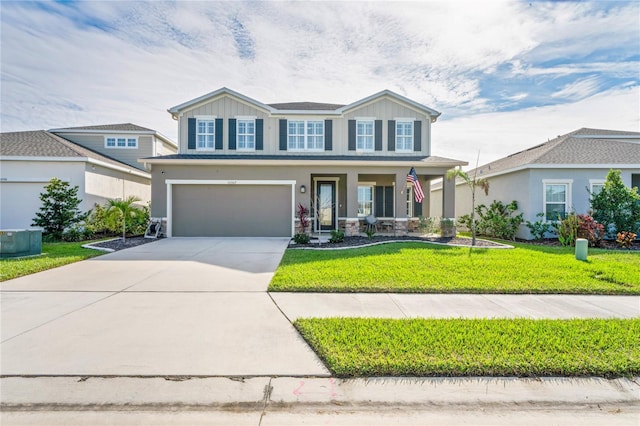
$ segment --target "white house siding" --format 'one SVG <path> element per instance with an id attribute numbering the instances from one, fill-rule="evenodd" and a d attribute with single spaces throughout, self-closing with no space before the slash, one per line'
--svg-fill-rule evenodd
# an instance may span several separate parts
<path id="1" fill-rule="evenodd" d="M 44 188 L 54 176 L 73 185 L 80 187 L 78 192 L 81 199 L 85 189 L 84 174 L 84 162 L 50 161 L 11 161 L 3 160 L 0 166 L 0 229 L 19 229 L 31 227 L 32 221 L 41 206 L 39 195 L 44 192 Z M 87 209 L 86 202 L 80 205 L 83 210 Z"/>
<path id="2" fill-rule="evenodd" d="M 146 205 L 150 202 L 151 196 L 151 182 L 150 178 L 140 177 L 132 174 L 103 167 L 91 164 L 86 164 L 84 206 L 88 209 L 92 208 L 96 204 L 104 204 L 107 200 L 119 198 L 123 199 L 134 195 L 142 200 L 136 204 Z"/>
<path id="3" fill-rule="evenodd" d="M 138 169 L 143 166 L 136 161 L 139 158 L 149 157 L 153 155 L 153 135 L 138 135 L 126 132 L 122 133 L 86 134 L 57 132 L 56 134 L 75 143 L 112 158 L 130 165 Z M 119 136 L 130 136 L 138 138 L 138 149 L 110 148 L 105 148 L 105 136 Z"/>

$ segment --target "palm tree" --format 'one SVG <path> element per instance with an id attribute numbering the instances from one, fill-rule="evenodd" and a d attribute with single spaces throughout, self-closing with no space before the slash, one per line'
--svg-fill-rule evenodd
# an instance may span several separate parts
<path id="1" fill-rule="evenodd" d="M 475 193 L 477 186 L 483 189 L 487 196 L 489 192 L 489 181 L 485 178 L 477 178 L 479 156 L 479 152 L 473 177 L 472 179 L 469 174 L 459 169 L 453 169 L 448 171 L 446 175 L 446 179 L 454 179 L 458 177 L 464 180 L 464 182 L 470 187 L 472 199 L 471 214 L 471 224 L 472 246 L 476 245 L 475 203 Z"/>
<path id="2" fill-rule="evenodd" d="M 108 201 L 109 206 L 106 212 L 118 212 L 122 219 L 122 238 L 124 242 L 126 239 L 126 228 L 127 218 L 134 218 L 138 213 L 139 208 L 135 207 L 134 203 L 142 200 L 139 198 L 134 196 L 130 196 L 123 200 L 117 199 Z"/>

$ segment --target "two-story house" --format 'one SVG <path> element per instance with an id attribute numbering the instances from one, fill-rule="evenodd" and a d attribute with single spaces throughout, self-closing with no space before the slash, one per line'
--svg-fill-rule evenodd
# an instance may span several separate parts
<path id="1" fill-rule="evenodd" d="M 82 201 L 80 207 L 84 212 L 92 209 L 95 203 L 103 204 L 106 200 L 134 196 L 140 198 L 142 204 L 149 203 L 151 195 L 151 174 L 136 160 L 141 157 L 175 153 L 178 149 L 174 142 L 153 130 L 128 123 L 32 131 L 0 133 L 0 229 L 28 228 L 42 204 L 39 196 L 51 178 L 55 177 L 79 187 L 78 196 Z"/>
<path id="2" fill-rule="evenodd" d="M 290 236 L 300 231 L 295 212 L 298 203 L 310 209 L 313 230 L 344 229 L 347 236 L 359 234 L 364 217 L 373 215 L 397 234 L 401 235 L 412 229 L 419 216 L 429 212 L 429 192 L 421 203 L 415 202 L 411 183 L 407 183 L 407 174 L 413 166 L 423 187 L 428 188 L 430 180 L 440 178 L 450 169 L 468 163 L 431 155 L 431 126 L 441 114 L 424 105 L 387 90 L 346 105 L 305 102 L 265 104 L 229 89 L 223 88 L 168 109 L 169 114 L 178 121 L 178 154 L 140 159 L 152 172 L 152 216 L 167 218 L 167 236 Z M 451 217 L 455 211 L 453 182 L 447 181 L 442 197 L 442 216 Z"/>

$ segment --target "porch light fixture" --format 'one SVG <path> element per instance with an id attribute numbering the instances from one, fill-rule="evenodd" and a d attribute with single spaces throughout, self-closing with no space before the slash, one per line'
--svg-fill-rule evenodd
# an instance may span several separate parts
<path id="1" fill-rule="evenodd" d="M 300 188 L 300 193 L 306 193 L 306 187 L 305 185 L 301 185 Z"/>

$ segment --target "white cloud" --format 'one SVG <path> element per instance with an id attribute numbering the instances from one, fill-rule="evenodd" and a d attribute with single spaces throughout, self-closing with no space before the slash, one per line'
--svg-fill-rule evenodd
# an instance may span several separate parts
<path id="1" fill-rule="evenodd" d="M 560 90 L 551 94 L 551 98 L 558 98 L 572 100 L 578 100 L 584 98 L 597 92 L 600 86 L 600 79 L 596 76 L 589 76 L 575 81 L 566 85 Z"/>
<path id="2" fill-rule="evenodd" d="M 433 124 L 432 131 L 433 137 L 432 154 L 467 161 L 472 164 L 480 150 L 480 163 L 485 164 L 505 156 L 539 144 L 556 137 L 584 127 L 617 130 L 640 131 L 640 85 L 630 87 L 615 89 L 572 103 L 542 107 L 529 108 L 517 111 L 497 113 L 481 114 L 448 120 L 442 119 Z"/>
<path id="3" fill-rule="evenodd" d="M 502 1 L 480 2 L 270 2 L 93 2 L 67 4 L 2 3 L 2 131 L 133 121 L 174 137 L 178 129 L 165 109 L 224 86 L 264 102 L 309 101 L 348 103 L 388 88 L 444 112 L 444 120 L 433 127 L 445 126 L 448 111 L 463 115 L 494 110 L 497 103 L 522 101 L 528 89 L 483 91 L 482 81 L 500 67 L 512 64 L 512 72 L 538 76 L 549 70 L 557 75 L 579 73 L 616 75 L 637 82 L 638 64 L 629 58 L 609 64 L 606 58 L 595 59 L 588 64 L 573 63 L 546 68 L 531 58 L 555 59 L 557 55 L 585 55 L 598 46 L 621 47 L 620 42 L 637 43 L 638 4 L 624 4 L 608 13 L 597 10 L 594 3 L 557 4 Z M 561 90 L 555 101 L 571 100 L 594 93 L 599 77 L 590 80 L 579 80 Z"/>

